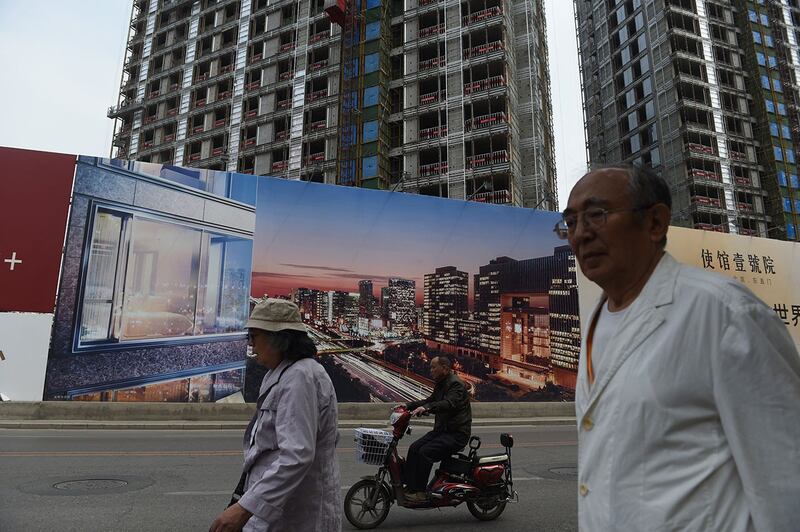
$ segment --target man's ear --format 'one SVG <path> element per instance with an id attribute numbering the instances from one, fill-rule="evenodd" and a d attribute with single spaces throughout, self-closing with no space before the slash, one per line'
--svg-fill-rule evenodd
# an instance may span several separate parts
<path id="1" fill-rule="evenodd" d="M 650 210 L 651 211 L 650 222 L 650 230 L 651 240 L 654 242 L 660 242 L 666 236 L 669 226 L 671 218 L 671 211 L 669 207 L 662 203 L 654 205 Z"/>

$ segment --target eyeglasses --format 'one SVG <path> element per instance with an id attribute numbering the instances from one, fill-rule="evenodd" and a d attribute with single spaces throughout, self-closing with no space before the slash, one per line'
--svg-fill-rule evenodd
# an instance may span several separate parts
<path id="1" fill-rule="evenodd" d="M 613 213 L 642 211 L 651 208 L 654 204 L 633 208 L 611 209 L 606 209 L 598 207 L 593 207 L 577 212 L 563 215 L 562 220 L 556 223 L 553 230 L 556 235 L 559 239 L 565 240 L 574 233 L 580 218 L 585 227 L 597 229 L 606 225 L 608 215 Z"/>

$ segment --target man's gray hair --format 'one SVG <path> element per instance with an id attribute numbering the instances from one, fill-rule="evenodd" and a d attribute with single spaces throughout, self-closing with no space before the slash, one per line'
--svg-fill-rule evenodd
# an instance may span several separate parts
<path id="1" fill-rule="evenodd" d="M 590 168 L 592 172 L 611 170 L 620 170 L 626 173 L 629 179 L 628 187 L 633 207 L 642 208 L 661 203 L 666 205 L 672 210 L 672 200 L 669 186 L 665 180 L 651 168 L 643 166 L 630 164 L 610 164 Z"/>
<path id="2" fill-rule="evenodd" d="M 664 204 L 672 210 L 672 199 L 669 185 L 662 177 L 649 167 L 624 163 L 622 164 L 612 164 L 592 167 L 591 172 L 614 170 L 620 170 L 628 174 L 628 190 L 634 208 L 643 209 L 658 204 Z M 642 211 L 634 214 L 638 219 L 643 220 Z M 666 237 L 661 242 L 662 246 L 666 246 Z"/>

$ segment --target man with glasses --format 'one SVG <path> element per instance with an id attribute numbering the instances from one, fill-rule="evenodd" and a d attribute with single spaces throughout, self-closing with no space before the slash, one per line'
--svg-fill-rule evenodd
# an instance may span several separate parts
<path id="1" fill-rule="evenodd" d="M 737 281 L 679 263 L 664 250 L 671 213 L 669 185 L 650 170 L 620 165 L 589 172 L 574 186 L 562 219 L 555 227 L 556 235 L 568 240 L 583 273 L 605 291 L 585 329 L 576 394 L 579 445 L 578 506 L 581 531 L 672 531 L 800 531 L 800 358 L 787 329 L 774 312 Z"/>

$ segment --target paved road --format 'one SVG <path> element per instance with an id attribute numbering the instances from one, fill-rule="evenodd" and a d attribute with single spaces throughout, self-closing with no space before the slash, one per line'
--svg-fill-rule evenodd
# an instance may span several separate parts
<path id="1" fill-rule="evenodd" d="M 218 511 L 223 509 L 239 476 L 241 461 L 239 431 L 0 430 L 0 532 L 33 531 L 205 531 Z M 504 430 L 513 432 L 516 442 L 513 455 L 515 486 L 520 495 L 520 504 L 510 505 L 497 521 L 486 523 L 477 522 L 464 507 L 440 510 L 415 511 L 394 507 L 379 530 L 427 531 L 520 530 L 561 531 L 576 530 L 576 484 L 573 469 L 576 464 L 575 430 L 569 426 L 516 427 L 484 427 L 476 429 L 487 451 L 500 449 L 498 434 Z M 360 476 L 372 473 L 376 468 L 355 463 L 351 429 L 343 429 L 339 453 L 343 488 L 352 485 Z M 345 520 L 344 530 L 354 530 Z"/>

